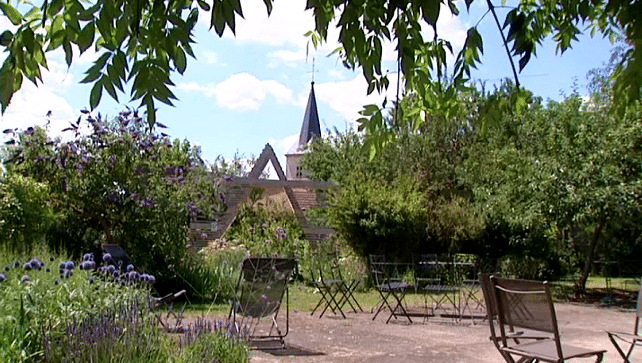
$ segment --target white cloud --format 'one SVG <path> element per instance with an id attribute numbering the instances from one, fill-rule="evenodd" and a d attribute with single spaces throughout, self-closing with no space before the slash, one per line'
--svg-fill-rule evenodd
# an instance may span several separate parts
<path id="1" fill-rule="evenodd" d="M 43 82 L 37 86 L 25 79 L 20 90 L 14 94 L 10 103 L 4 114 L 0 116 L 0 123 L 3 128 L 12 128 L 25 129 L 31 126 L 39 125 L 43 126 L 47 125 L 51 136 L 58 136 L 63 128 L 67 128 L 69 121 L 75 121 L 79 114 L 72 107 L 63 97 L 69 86 L 73 84 L 73 75 L 68 72 L 65 64 L 49 60 L 49 70 L 42 70 Z M 50 111 L 52 116 L 45 117 Z"/>
<path id="2" fill-rule="evenodd" d="M 345 77 L 341 71 L 335 70 L 333 69 L 328 71 L 328 76 L 333 79 L 343 80 Z"/>
<path id="3" fill-rule="evenodd" d="M 209 97 L 215 97 L 219 106 L 225 108 L 236 110 L 255 110 L 260 107 L 260 103 L 266 99 L 267 95 L 271 95 L 277 102 L 282 104 L 293 103 L 292 91 L 284 85 L 274 80 L 261 80 L 250 74 L 245 72 L 235 74 L 220 83 L 209 85 L 202 85 L 192 82 L 179 84 L 177 89 L 187 91 L 200 92 Z"/>
<path id="4" fill-rule="evenodd" d="M 329 107 L 341 115 L 344 120 L 353 123 L 361 116 L 357 113 L 367 104 L 376 104 L 380 106 L 387 94 L 388 100 L 388 107 L 392 105 L 392 101 L 396 100 L 396 77 L 390 77 L 390 87 L 386 95 L 382 95 L 375 93 L 368 95 L 366 94 L 367 84 L 362 75 L 358 74 L 354 79 L 334 82 L 319 83 L 315 84 L 315 94 L 318 102 L 323 102 L 329 105 Z M 306 94 L 303 102 L 308 99 Z M 300 96 L 299 100 L 303 99 Z"/>
<path id="5" fill-rule="evenodd" d="M 271 58 L 276 59 L 280 64 L 284 64 L 290 67 L 295 67 L 297 62 L 302 62 L 306 61 L 306 55 L 304 50 L 300 49 L 296 51 L 286 50 L 280 50 L 268 53 L 268 57 Z"/>
<path id="6" fill-rule="evenodd" d="M 215 64 L 213 65 L 221 64 L 217 53 L 212 51 L 203 51 L 203 55 L 207 64 Z"/>

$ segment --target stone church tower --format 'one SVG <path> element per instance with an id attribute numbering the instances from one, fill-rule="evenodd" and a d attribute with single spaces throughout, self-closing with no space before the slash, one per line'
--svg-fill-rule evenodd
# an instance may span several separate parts
<path id="1" fill-rule="evenodd" d="M 305 170 L 303 170 L 299 164 L 301 158 L 305 152 L 305 146 L 311 142 L 314 137 L 321 138 L 321 132 L 314 89 L 314 80 L 311 84 L 311 88 L 304 116 L 300 134 L 298 142 L 293 145 L 286 153 L 286 178 L 289 180 L 303 180 L 307 179 Z"/>

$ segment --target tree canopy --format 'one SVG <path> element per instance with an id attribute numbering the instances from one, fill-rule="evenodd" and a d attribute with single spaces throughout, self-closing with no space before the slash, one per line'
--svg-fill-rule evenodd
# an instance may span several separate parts
<path id="1" fill-rule="evenodd" d="M 3 113 L 25 78 L 37 84 L 43 68 L 47 69 L 47 52 L 63 48 L 68 66 L 74 61 L 74 47 L 82 53 L 93 47 L 100 55 L 86 71 L 82 82 L 93 84 L 88 103 L 92 109 L 98 106 L 104 91 L 116 100 L 125 92 L 125 85 L 131 84 L 130 98 L 146 108 L 148 124 L 152 127 L 155 122 L 155 103 L 160 102 L 172 105 L 176 98 L 171 89 L 175 73 L 184 74 L 189 57 L 195 57 L 191 47 L 195 42 L 193 31 L 199 16 L 210 16 L 210 25 L 220 37 L 226 29 L 234 33 L 237 17 L 244 17 L 240 0 L 181 0 L 177 1 L 125 0 L 98 0 L 87 2 L 76 0 L 45 0 L 39 5 L 21 0 L 0 0 L 0 12 L 16 27 L 0 33 L 0 45 L 7 55 L 0 69 L 0 105 Z M 483 39 L 475 26 L 470 28 L 464 45 L 457 55 L 454 69 L 450 72 L 446 66 L 446 54 L 454 52 L 451 44 L 440 37 L 437 22 L 444 8 L 456 16 L 460 12 L 454 0 L 353 0 L 345 1 L 323 0 L 307 0 L 305 7 L 314 13 L 315 29 L 307 34 L 314 45 L 328 41 L 328 30 L 332 25 L 339 28 L 337 54 L 347 67 L 361 69 L 369 85 L 368 92 L 381 91 L 389 86 L 389 81 L 382 69 L 382 42 L 389 41 L 395 42 L 400 68 L 407 90 L 414 91 L 423 99 L 423 109 L 450 112 L 454 92 L 464 88 L 471 71 L 481 60 L 483 52 Z M 583 26 L 592 33 L 612 37 L 622 34 L 630 46 L 616 72 L 614 110 L 622 114 L 625 106 L 639 99 L 642 82 L 642 3 L 637 1 L 569 0 L 560 2 L 551 0 L 519 1 L 507 15 L 501 25 L 491 0 L 485 2 L 501 30 L 509 57 L 517 57 L 520 70 L 524 68 L 544 38 L 550 36 L 556 41 L 558 51 L 563 52 L 572 46 Z M 376 135 L 385 129 L 379 106 L 365 108 L 362 128 Z M 523 95 L 511 99 L 510 107 L 525 104 Z M 432 28 L 432 39 L 424 39 L 425 28 Z M 264 0 L 267 13 L 271 12 L 273 0 Z M 492 117 L 493 113 L 481 113 L 482 117 Z M 465 0 L 468 9 L 474 0 Z M 490 109 L 501 105 L 498 100 Z"/>

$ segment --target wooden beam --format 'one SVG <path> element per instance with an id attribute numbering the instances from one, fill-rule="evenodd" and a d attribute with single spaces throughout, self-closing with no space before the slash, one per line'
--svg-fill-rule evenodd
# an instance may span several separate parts
<path id="1" fill-rule="evenodd" d="M 247 186 L 251 187 L 278 188 L 287 187 L 294 188 L 317 189 L 327 189 L 337 187 L 337 185 L 332 182 L 315 181 L 305 180 L 283 180 L 261 179 L 235 178 L 233 180 L 225 181 L 224 184 L 232 186 L 240 186 L 244 187 Z"/>

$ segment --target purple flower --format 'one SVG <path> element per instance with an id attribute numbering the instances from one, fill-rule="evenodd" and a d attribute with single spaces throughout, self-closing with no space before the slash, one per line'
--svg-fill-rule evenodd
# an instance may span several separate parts
<path id="1" fill-rule="evenodd" d="M 29 262 L 25 262 L 23 266 L 23 269 L 26 271 L 28 271 L 32 269 L 31 263 Z"/>
<path id="2" fill-rule="evenodd" d="M 151 208 L 154 204 L 153 200 L 149 198 L 143 198 L 145 199 L 141 200 L 141 206 L 145 208 Z"/>
<path id="3" fill-rule="evenodd" d="M 6 276 L 2 273 L 0 273 L 0 282 L 4 282 L 6 280 Z"/>
<path id="4" fill-rule="evenodd" d="M 131 271 L 131 272 L 127 274 L 127 279 L 132 282 L 138 282 L 139 279 L 140 281 L 140 275 L 139 273 L 135 271 Z"/>
<path id="5" fill-rule="evenodd" d="M 65 265 L 65 268 L 68 270 L 73 270 L 75 266 L 74 262 L 72 261 L 67 261 Z"/>
<path id="6" fill-rule="evenodd" d="M 109 262 L 113 259 L 112 258 L 111 254 L 107 253 L 104 253 L 102 257 L 102 260 L 105 262 Z"/>
<path id="7" fill-rule="evenodd" d="M 21 283 L 25 283 L 29 281 L 30 281 L 30 276 L 25 274 L 26 275 L 23 275 L 21 279 Z"/>
<path id="8" fill-rule="evenodd" d="M 93 254 L 89 253 L 85 253 L 83 256 L 83 261 L 89 261 L 93 260 Z"/>
<path id="9" fill-rule="evenodd" d="M 148 275 L 148 279 L 147 281 L 151 284 L 155 283 L 156 281 L 155 276 L 153 275 Z"/>
<path id="10" fill-rule="evenodd" d="M 132 264 L 128 264 L 130 265 L 127 265 L 126 270 L 128 272 L 132 272 L 134 270 L 134 266 Z"/>
<path id="11" fill-rule="evenodd" d="M 110 265 L 108 266 L 107 267 L 107 271 L 111 274 L 113 274 L 116 269 L 114 265 Z"/>

